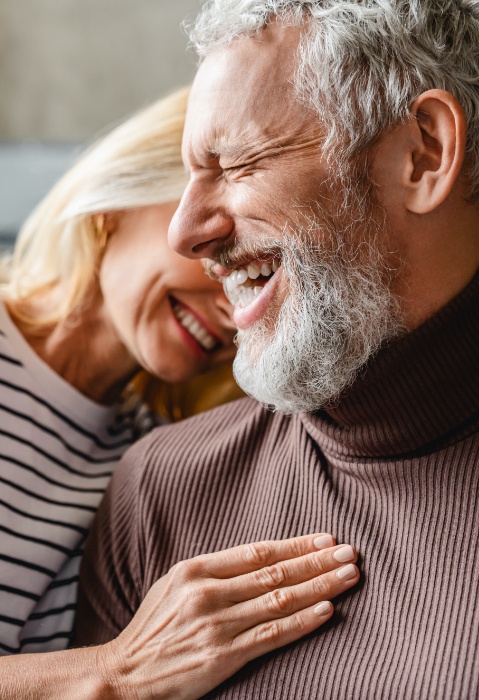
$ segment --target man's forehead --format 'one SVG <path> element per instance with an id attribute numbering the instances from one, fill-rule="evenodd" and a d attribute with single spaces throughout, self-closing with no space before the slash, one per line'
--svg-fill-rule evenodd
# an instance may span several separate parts
<path id="1" fill-rule="evenodd" d="M 205 139 L 208 143 L 202 144 L 209 150 L 228 151 L 228 155 L 234 155 L 242 143 L 259 138 L 270 138 L 275 134 L 300 128 L 306 111 L 295 98 L 293 84 L 299 35 L 299 30 L 293 27 L 271 26 L 253 38 L 243 37 L 235 40 L 231 46 L 213 51 L 200 66 L 191 91 L 185 130 L 185 147 L 189 146 L 190 139 Z"/>

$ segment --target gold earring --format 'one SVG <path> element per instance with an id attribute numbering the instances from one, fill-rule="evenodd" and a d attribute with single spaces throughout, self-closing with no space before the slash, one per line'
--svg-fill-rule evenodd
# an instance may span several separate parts
<path id="1" fill-rule="evenodd" d="M 103 252 L 106 246 L 107 241 L 108 237 L 108 232 L 105 226 L 105 214 L 101 214 L 96 217 L 95 222 L 95 227 L 96 231 L 99 241 L 99 248 L 100 252 Z"/>

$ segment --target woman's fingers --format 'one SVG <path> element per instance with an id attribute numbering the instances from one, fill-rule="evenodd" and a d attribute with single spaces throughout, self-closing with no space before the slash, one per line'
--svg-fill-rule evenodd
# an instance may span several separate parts
<path id="1" fill-rule="evenodd" d="M 334 546 L 334 539 L 330 534 L 320 533 L 283 540 L 274 540 L 258 542 L 242 545 L 215 553 L 202 555 L 195 557 L 194 561 L 203 575 L 219 578 L 229 578 L 255 571 L 278 562 L 299 557 L 326 547 Z"/>
<path id="2" fill-rule="evenodd" d="M 232 617 L 239 630 L 244 630 L 289 616 L 325 601 L 328 601 L 347 590 L 357 583 L 359 579 L 359 571 L 355 565 L 350 563 L 304 582 L 291 586 L 278 588 L 256 598 L 235 605 L 230 608 L 229 613 Z"/>
<path id="3" fill-rule="evenodd" d="M 229 600 L 234 603 L 251 599 L 278 588 L 297 584 L 317 577 L 341 566 L 346 563 L 355 563 L 357 559 L 357 552 L 349 545 L 340 545 L 328 549 L 312 552 L 294 559 L 278 562 L 249 573 L 231 579 L 224 590 Z"/>
<path id="4" fill-rule="evenodd" d="M 329 620 L 335 610 L 330 601 L 323 601 L 317 604 L 283 618 L 262 623 L 238 635 L 234 640 L 233 648 L 239 656 L 249 661 L 280 647 L 293 642 L 312 632 Z"/>

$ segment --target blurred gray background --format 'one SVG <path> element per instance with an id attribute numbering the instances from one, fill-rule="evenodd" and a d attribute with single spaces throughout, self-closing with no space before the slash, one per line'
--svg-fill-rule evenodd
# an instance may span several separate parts
<path id="1" fill-rule="evenodd" d="M 84 145 L 138 109 L 148 104 L 166 92 L 191 81 L 195 71 L 196 58 L 193 52 L 187 50 L 187 38 L 180 25 L 184 18 L 194 18 L 201 5 L 201 0 L 0 0 L 0 248 L 11 244 L 22 221 L 55 181 L 68 167 Z"/>

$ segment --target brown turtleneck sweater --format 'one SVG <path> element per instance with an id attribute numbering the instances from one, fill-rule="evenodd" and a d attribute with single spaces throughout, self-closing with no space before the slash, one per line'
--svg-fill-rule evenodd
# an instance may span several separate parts
<path id="1" fill-rule="evenodd" d="M 331 700 L 353 699 L 466 700 L 479 696 L 479 282 L 479 275 L 465 290 L 426 324 L 381 352 L 333 411 L 289 417 L 269 412 L 249 398 L 154 432 L 130 450 L 113 480 L 85 554 L 79 610 L 79 643 L 94 643 L 112 638 L 128 623 L 152 583 L 179 560 L 246 542 L 322 531 L 334 533 L 339 542 L 351 542 L 360 552 L 363 585 L 335 603 L 336 611 L 330 624 L 298 642 L 252 662 L 207 697 L 236 700 L 321 698 Z"/>

